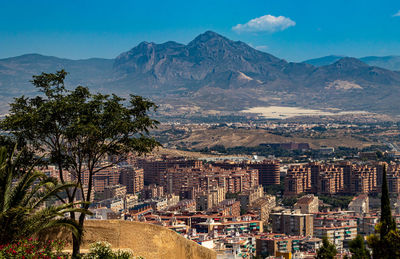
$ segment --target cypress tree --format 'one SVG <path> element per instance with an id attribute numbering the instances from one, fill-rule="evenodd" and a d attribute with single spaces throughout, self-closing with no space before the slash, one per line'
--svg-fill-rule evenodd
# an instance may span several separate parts
<path id="1" fill-rule="evenodd" d="M 387 179 L 386 172 L 387 170 L 385 165 L 383 169 L 382 183 L 382 187 L 381 206 L 381 219 L 380 238 L 382 239 L 388 234 L 390 230 L 394 230 L 396 229 L 396 225 L 394 219 L 392 218 L 390 205 L 389 190 L 388 192 Z"/>
<path id="2" fill-rule="evenodd" d="M 333 259 L 335 258 L 337 254 L 337 250 L 334 244 L 330 243 L 327 237 L 325 235 L 323 238 L 323 242 L 322 246 L 318 249 L 317 254 L 315 258 L 318 259 Z"/>

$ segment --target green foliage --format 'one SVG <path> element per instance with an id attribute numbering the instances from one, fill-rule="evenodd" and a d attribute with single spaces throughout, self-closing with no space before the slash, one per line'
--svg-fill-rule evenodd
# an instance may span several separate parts
<path id="1" fill-rule="evenodd" d="M 384 167 L 382 182 L 381 209 L 381 219 L 380 223 L 375 226 L 375 233 L 367 237 L 367 241 L 368 245 L 372 250 L 372 254 L 373 258 L 380 258 L 384 259 L 391 258 L 400 258 L 400 231 L 396 228 L 396 224 L 391 214 L 389 195 L 387 184 L 386 173 L 386 167 Z"/>
<path id="2" fill-rule="evenodd" d="M 339 195 L 329 196 L 319 195 L 318 198 L 323 201 L 323 202 L 332 206 L 336 208 L 347 208 L 348 206 L 348 205 L 353 198 L 353 196 L 343 196 Z"/>
<path id="3" fill-rule="evenodd" d="M 90 245 L 90 249 L 88 254 L 83 257 L 86 259 L 129 259 L 134 258 L 138 259 L 142 257 L 134 257 L 132 253 L 130 251 L 118 250 L 114 252 L 111 248 L 111 244 L 107 242 L 103 241 L 99 241 Z"/>
<path id="4" fill-rule="evenodd" d="M 55 258 L 59 259 L 63 258 L 67 258 L 67 256 L 61 252 L 65 245 L 65 242 L 60 240 L 51 240 L 43 242 L 31 239 L 24 239 L 16 241 L 13 243 L 6 244 L 4 245 L 0 245 L 0 258 L 50 258 L 48 259 Z"/>
<path id="5" fill-rule="evenodd" d="M 57 227 L 67 227 L 72 230 L 74 234 L 78 233 L 79 227 L 76 222 L 65 218 L 63 213 L 74 211 L 86 213 L 86 210 L 74 208 L 75 204 L 69 203 L 57 206 L 49 206 L 45 207 L 45 203 L 48 199 L 73 186 L 72 184 L 59 184 L 56 179 L 47 177 L 45 174 L 33 170 L 33 164 L 28 171 L 20 170 L 19 164 L 20 160 L 20 156 L 13 156 L 13 150 L 10 154 L 5 147 L 0 147 L 0 224 L 1 228 L 0 235 L 0 244 L 12 243 L 18 240 L 29 237 L 35 234 L 45 230 Z"/>
<path id="6" fill-rule="evenodd" d="M 350 241 L 349 245 L 350 251 L 352 254 L 351 259 L 367 259 L 371 258 L 370 253 L 368 249 L 367 250 L 364 243 L 364 239 L 361 235 L 357 235 L 355 239 L 351 241 Z"/>
<path id="7" fill-rule="evenodd" d="M 380 235 L 381 239 L 386 236 L 389 232 L 389 231 L 397 229 L 396 228 L 396 224 L 394 219 L 392 218 L 390 204 L 390 200 L 388 188 L 387 183 L 386 171 L 386 167 L 385 165 L 383 169 L 382 179 L 382 183 L 381 210 L 381 222 L 382 224 L 380 230 Z"/>
<path id="8" fill-rule="evenodd" d="M 333 243 L 332 245 L 327 238 L 328 237 L 324 237 L 322 246 L 318 249 L 317 254 L 315 258 L 318 259 L 334 259 L 337 253 L 337 250 Z"/>
<path id="9" fill-rule="evenodd" d="M 111 244 L 110 244 L 107 242 L 103 241 L 99 241 L 90 245 L 90 249 L 88 255 L 85 257 L 89 259 L 102 258 L 112 258 L 113 252 L 111 248 Z"/>
<path id="10" fill-rule="evenodd" d="M 285 189 L 284 182 L 284 177 L 281 177 L 280 180 L 280 184 L 278 185 L 270 185 L 264 186 L 264 193 L 271 195 L 281 195 L 283 194 Z"/>
<path id="11" fill-rule="evenodd" d="M 235 193 L 227 192 L 225 196 L 226 199 L 233 199 L 237 200 L 240 193 L 241 192 Z"/>
<path id="12" fill-rule="evenodd" d="M 285 206 L 290 207 L 294 206 L 294 205 L 297 201 L 297 197 L 286 197 L 282 199 L 282 204 Z"/>
<path id="13" fill-rule="evenodd" d="M 376 234 L 373 234 L 367 237 L 367 241 L 368 245 L 372 250 L 372 254 L 373 258 L 380 258 L 384 259 L 395 258 L 400 258 L 400 231 L 397 229 L 389 231 L 385 236 L 381 238 L 379 234 L 381 230 L 382 223 L 378 223 L 375 229 Z"/>
<path id="14" fill-rule="evenodd" d="M 73 202 L 79 188 L 84 200 L 83 209 L 88 209 L 93 186 L 92 178 L 94 174 L 101 170 L 112 166 L 126 159 L 128 154 L 141 154 L 150 152 L 160 144 L 148 133 L 159 123 L 149 117 L 148 113 L 156 110 L 156 105 L 140 96 L 130 95 L 129 100 L 114 95 L 92 94 L 88 88 L 79 86 L 72 90 L 65 89 L 64 81 L 67 74 L 63 69 L 53 74 L 44 73 L 33 77 L 32 83 L 42 94 L 33 98 L 24 97 L 16 98 L 11 105 L 10 113 L 0 124 L 1 129 L 8 132 L 20 143 L 26 144 L 30 151 L 42 155 L 51 163 L 57 165 L 61 182 L 65 183 L 65 176 L 66 170 L 74 176 L 76 186 L 66 190 L 66 198 L 63 202 Z M 78 254 L 80 238 L 83 233 L 79 230 L 78 240 L 74 236 L 73 243 L 74 247 L 73 251 L 74 257 Z M 89 180 L 86 192 L 82 186 L 84 170 L 88 172 Z M 83 227 L 85 216 L 81 214 L 78 221 L 79 227 Z M 71 218 L 75 220 L 75 214 L 71 211 Z"/>

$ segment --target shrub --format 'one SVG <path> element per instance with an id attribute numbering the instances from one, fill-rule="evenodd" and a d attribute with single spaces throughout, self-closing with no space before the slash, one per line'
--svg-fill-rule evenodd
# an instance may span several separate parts
<path id="1" fill-rule="evenodd" d="M 0 245 L 0 258 L 14 258 L 31 259 L 29 258 L 51 259 L 55 258 L 59 259 L 63 258 L 67 258 L 67 256 L 61 252 L 65 245 L 65 241 L 58 240 L 40 241 L 31 239 L 24 239 L 16 241 L 16 242 L 3 245 Z"/>
<path id="2" fill-rule="evenodd" d="M 89 254 L 85 257 L 89 259 L 102 258 L 114 258 L 110 243 L 104 241 L 100 241 L 90 245 L 90 247 Z"/>
<path id="3" fill-rule="evenodd" d="M 100 241 L 90 245 L 90 249 L 88 254 L 83 258 L 88 259 L 138 259 L 142 259 L 142 257 L 134 257 L 132 252 L 128 251 L 120 250 L 113 252 L 111 248 L 111 244 L 105 241 Z"/>

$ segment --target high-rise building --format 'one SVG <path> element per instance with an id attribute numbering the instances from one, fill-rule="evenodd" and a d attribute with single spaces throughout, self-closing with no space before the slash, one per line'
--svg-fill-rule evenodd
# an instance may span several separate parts
<path id="1" fill-rule="evenodd" d="M 214 187 L 221 187 L 225 188 L 226 192 L 235 193 L 243 192 L 252 188 L 253 187 L 258 185 L 258 171 L 253 169 L 249 169 L 235 168 L 228 170 L 212 166 L 203 166 L 201 167 L 187 167 L 183 168 L 179 167 L 170 168 L 161 173 L 162 179 L 162 184 L 166 192 L 169 193 L 181 194 L 182 191 L 188 190 L 193 188 L 202 191 L 206 191 Z"/>
<path id="2" fill-rule="evenodd" d="M 318 192 L 318 188 L 319 176 L 323 166 L 319 163 L 318 162 L 308 163 L 308 167 L 310 167 L 311 171 L 311 188 L 312 192 L 316 193 Z"/>
<path id="3" fill-rule="evenodd" d="M 139 158 L 141 159 L 137 159 L 137 163 L 138 167 L 144 169 L 144 182 L 146 185 L 153 184 L 161 185 L 162 181 L 161 173 L 166 171 L 168 168 L 177 167 L 192 167 L 196 168 L 202 166 L 202 161 L 198 160 L 189 160 L 181 158 L 174 158 L 152 159 L 145 159 Z"/>
<path id="4" fill-rule="evenodd" d="M 248 206 L 249 206 L 258 199 L 263 197 L 264 195 L 263 187 L 260 185 L 258 185 L 240 194 L 239 194 L 237 199 L 240 201 L 241 207 L 242 209 L 247 210 Z"/>
<path id="5" fill-rule="evenodd" d="M 344 179 L 343 168 L 332 166 L 328 166 L 323 169 L 319 176 L 318 185 L 318 193 L 325 194 L 333 194 L 340 193 L 344 191 Z"/>
<path id="6" fill-rule="evenodd" d="M 339 165 L 343 170 L 343 178 L 344 192 L 349 193 L 352 191 L 352 185 L 351 178 L 353 170 L 354 165 L 350 162 L 344 162 L 339 164 Z"/>
<path id="7" fill-rule="evenodd" d="M 107 186 L 111 186 L 119 184 L 119 180 L 120 174 L 119 168 L 117 166 L 113 166 L 102 169 L 101 170 L 102 165 L 99 165 L 99 171 L 98 171 L 94 174 L 92 179 L 93 181 L 93 188 L 95 192 L 103 192 L 105 187 Z M 82 181 L 84 185 L 89 185 L 89 173 L 86 169 L 82 175 Z M 96 168 L 95 171 L 97 170 Z"/>
<path id="8" fill-rule="evenodd" d="M 164 187 L 162 186 L 158 186 L 154 184 L 152 184 L 150 185 L 144 186 L 143 190 L 142 191 L 142 195 L 143 199 L 152 199 L 162 197 L 164 196 Z"/>
<path id="9" fill-rule="evenodd" d="M 279 185 L 280 183 L 280 165 L 279 161 L 270 161 L 264 160 L 266 161 L 250 163 L 249 162 L 248 166 L 253 169 L 257 169 L 259 173 L 259 184 L 264 186 L 275 185 Z"/>
<path id="10" fill-rule="evenodd" d="M 377 180 L 376 173 L 376 168 L 374 167 L 364 166 L 360 166 L 353 169 L 352 182 L 352 192 L 355 193 L 370 193 L 375 192 L 377 191 L 377 187 L 376 180 Z"/>
<path id="11" fill-rule="evenodd" d="M 225 196 L 226 192 L 224 188 L 225 187 L 220 187 L 216 186 L 198 195 L 196 199 L 197 209 L 199 211 L 205 211 L 217 205 L 225 199 Z"/>
<path id="12" fill-rule="evenodd" d="M 300 165 L 295 165 L 297 166 L 291 166 L 288 170 L 285 180 L 285 195 L 297 195 L 303 193 L 310 192 L 311 190 L 311 168 L 309 167 L 304 167 Z"/>
<path id="13" fill-rule="evenodd" d="M 265 160 L 260 162 L 254 162 L 246 161 L 238 163 L 232 161 L 216 162 L 212 165 L 219 167 L 226 169 L 231 169 L 239 167 L 242 168 L 246 168 L 257 169 L 259 174 L 259 184 L 264 186 L 275 185 L 280 185 L 280 165 L 279 161 L 275 160 Z"/>
<path id="14" fill-rule="evenodd" d="M 144 185 L 144 170 L 140 168 L 135 168 L 131 166 L 126 166 L 121 169 L 120 180 L 121 184 L 126 186 L 127 192 L 129 194 L 134 194 L 139 192 L 143 189 Z"/>

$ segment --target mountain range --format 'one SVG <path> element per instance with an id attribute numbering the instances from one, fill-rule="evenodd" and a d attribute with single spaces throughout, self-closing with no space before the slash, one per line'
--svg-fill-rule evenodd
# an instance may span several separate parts
<path id="1" fill-rule="evenodd" d="M 393 59 L 377 58 L 370 57 L 363 60 L 354 58 L 333 56 L 299 63 L 289 62 L 264 52 L 255 49 L 240 41 L 233 41 L 212 31 L 207 31 L 194 39 L 186 45 L 171 41 L 160 44 L 144 42 L 112 59 L 103 59 L 97 58 L 82 60 L 72 60 L 33 54 L 29 54 L 0 60 L 0 99 L 3 111 L 7 108 L 6 103 L 14 96 L 36 94 L 35 90 L 29 81 L 32 76 L 44 72 L 53 72 L 62 68 L 69 72 L 67 83 L 68 86 L 85 85 L 95 91 L 112 92 L 122 95 L 132 93 L 146 96 L 160 104 L 166 114 L 181 110 L 188 114 L 208 114 L 208 111 L 234 114 L 246 108 L 275 105 L 286 106 L 297 106 L 309 108 L 336 108 L 344 110 L 359 110 L 396 115 L 400 115 L 400 72 L 383 68 L 397 63 Z"/>
<path id="2" fill-rule="evenodd" d="M 395 71 L 400 71 L 400 56 L 385 56 L 381 57 L 377 56 L 366 56 L 368 57 L 363 57 L 358 59 L 371 66 L 375 66 Z M 321 58 L 310 59 L 303 62 L 309 64 L 310 64 L 318 67 L 332 64 L 337 61 L 345 57 L 346 56 L 333 55 L 329 55 L 331 56 L 319 57 Z"/>

